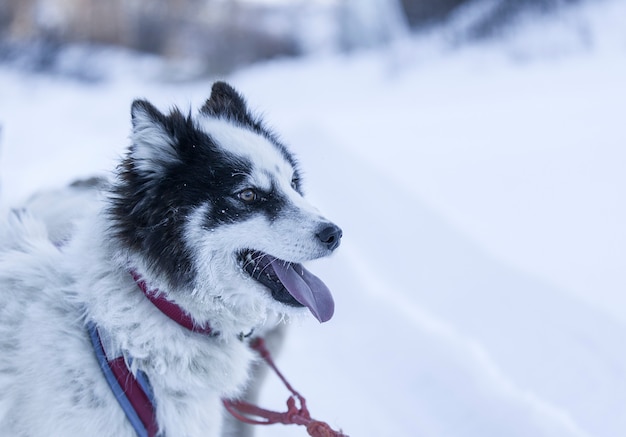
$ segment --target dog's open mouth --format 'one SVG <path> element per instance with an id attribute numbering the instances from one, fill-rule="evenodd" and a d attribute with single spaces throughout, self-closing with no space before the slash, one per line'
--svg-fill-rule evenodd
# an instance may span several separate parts
<path id="1" fill-rule="evenodd" d="M 287 305 L 296 306 L 306 306 L 320 322 L 328 321 L 334 313 L 334 302 L 330 290 L 320 279 L 311 273 L 300 264 L 287 262 L 258 251 L 244 251 L 239 256 L 244 271 L 257 281 L 269 289 L 274 299 Z"/>

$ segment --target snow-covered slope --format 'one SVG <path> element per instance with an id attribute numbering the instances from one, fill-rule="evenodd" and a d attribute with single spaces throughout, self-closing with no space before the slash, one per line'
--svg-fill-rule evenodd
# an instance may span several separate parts
<path id="1" fill-rule="evenodd" d="M 586 25 L 584 47 L 556 37 L 559 57 L 532 56 L 543 34 L 547 45 L 555 39 L 546 22 L 529 29 L 508 44 L 470 47 L 447 54 L 437 48 L 437 39 L 410 41 L 392 51 L 268 64 L 247 69 L 228 78 L 242 91 L 300 156 L 309 197 L 344 228 L 344 245 L 335 257 L 310 266 L 331 286 L 337 301 L 336 317 L 324 326 L 311 322 L 293 325 L 286 350 L 277 361 L 293 383 L 308 398 L 313 415 L 354 436 L 582 436 L 613 437 L 626 435 L 626 287 L 626 202 L 626 30 L 626 8 L 616 1 L 582 7 L 565 22 Z M 127 143 L 130 101 L 144 96 L 165 110 L 175 102 L 184 108 L 199 106 L 210 90 L 210 81 L 168 85 L 144 78 L 151 75 L 126 66 L 126 57 L 110 57 L 116 78 L 100 84 L 79 83 L 57 77 L 33 76 L 0 66 L 0 171 L 3 206 L 10 206 L 34 191 L 111 169 Z M 264 403 L 280 409 L 287 395 L 275 380 L 264 395 Z M 305 435 L 305 431 L 278 426 L 258 430 L 260 436 Z"/>

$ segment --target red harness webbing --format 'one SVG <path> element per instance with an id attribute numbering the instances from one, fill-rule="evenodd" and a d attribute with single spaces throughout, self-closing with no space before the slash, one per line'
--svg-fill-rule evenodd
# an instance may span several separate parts
<path id="1" fill-rule="evenodd" d="M 99 365 L 107 382 L 119 404 L 136 433 L 138 437 L 156 437 L 158 430 L 155 414 L 155 408 L 151 388 L 143 372 L 138 372 L 137 378 L 129 369 L 123 356 L 115 357 L 108 357 L 105 352 L 101 337 L 95 324 L 88 322 L 87 328 Z"/>

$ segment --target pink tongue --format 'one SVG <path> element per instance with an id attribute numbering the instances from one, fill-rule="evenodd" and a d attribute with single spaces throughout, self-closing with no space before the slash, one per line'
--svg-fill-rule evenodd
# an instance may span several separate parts
<path id="1" fill-rule="evenodd" d="M 298 302 L 307 307 L 316 318 L 322 323 L 330 320 L 334 312 L 334 302 L 330 290 L 322 281 L 299 264 L 292 264 L 278 261 L 271 264 L 276 274 L 287 290 Z"/>

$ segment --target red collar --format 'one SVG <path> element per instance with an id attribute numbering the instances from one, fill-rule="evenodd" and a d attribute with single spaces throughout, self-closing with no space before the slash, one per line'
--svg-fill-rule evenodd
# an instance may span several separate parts
<path id="1" fill-rule="evenodd" d="M 191 331 L 208 335 L 218 335 L 218 332 L 213 332 L 212 328 L 209 325 L 203 326 L 196 324 L 192 317 L 179 306 L 173 302 L 166 299 L 163 295 L 159 293 L 158 289 L 149 289 L 145 281 L 135 270 L 131 270 L 130 272 L 139 288 L 141 289 L 144 294 L 152 303 L 156 307 L 165 315 L 172 320 Z"/>

